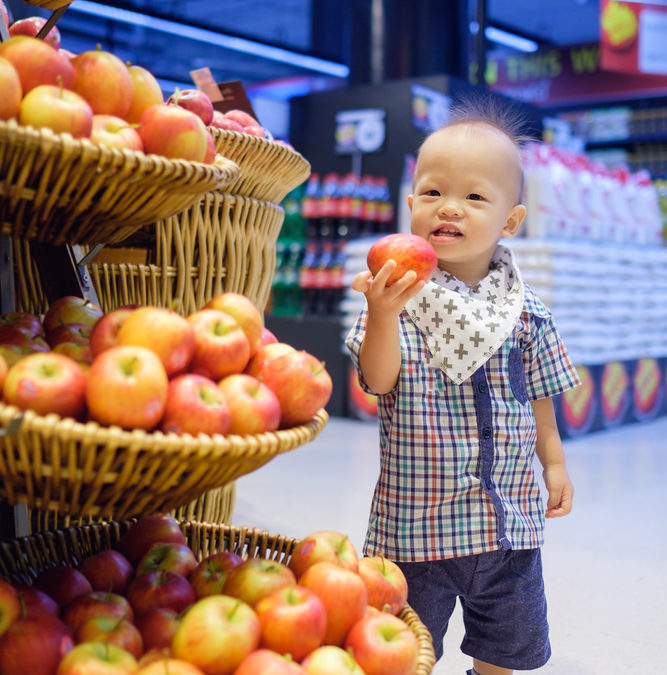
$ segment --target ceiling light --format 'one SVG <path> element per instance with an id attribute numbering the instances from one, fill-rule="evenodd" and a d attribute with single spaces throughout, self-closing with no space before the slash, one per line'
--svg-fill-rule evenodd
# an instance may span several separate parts
<path id="1" fill-rule="evenodd" d="M 497 44 L 509 47 L 522 52 L 534 52 L 538 50 L 539 46 L 537 42 L 497 28 L 492 26 L 486 26 L 484 33 L 486 39 Z"/>

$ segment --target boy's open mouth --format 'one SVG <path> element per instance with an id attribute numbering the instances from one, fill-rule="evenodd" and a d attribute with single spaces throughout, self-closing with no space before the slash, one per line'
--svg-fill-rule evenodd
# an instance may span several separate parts
<path id="1" fill-rule="evenodd" d="M 442 227 L 432 232 L 432 235 L 438 237 L 459 237 L 463 236 L 461 232 L 456 229 L 452 228 Z"/>

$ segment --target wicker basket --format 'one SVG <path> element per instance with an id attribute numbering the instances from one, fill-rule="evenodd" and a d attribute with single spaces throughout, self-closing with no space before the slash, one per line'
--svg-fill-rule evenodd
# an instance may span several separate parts
<path id="1" fill-rule="evenodd" d="M 50 511 L 75 519 L 89 517 L 97 519 L 112 518 L 120 520 L 152 511 L 171 511 L 199 498 L 208 491 L 222 487 L 262 466 L 279 454 L 292 450 L 313 440 L 324 427 L 328 419 L 327 411 L 321 410 L 308 424 L 253 436 L 217 435 L 182 436 L 137 430 L 126 431 L 116 427 L 103 427 L 94 422 L 81 423 L 54 415 L 40 416 L 31 411 L 22 412 L 13 406 L 0 404 L 0 498 L 12 505 L 23 503 L 33 510 Z"/>
<path id="2" fill-rule="evenodd" d="M 206 191 L 223 189 L 238 176 L 239 167 L 231 161 L 219 155 L 214 165 L 178 160 L 126 150 L 118 150 L 95 144 L 86 139 L 74 139 L 68 134 L 57 134 L 48 129 L 37 129 L 21 126 L 11 120 L 0 124 L 0 232 L 26 240 L 31 239 L 56 245 L 67 243 L 73 244 L 114 243 L 121 241 L 141 227 L 185 210 Z"/>
<path id="3" fill-rule="evenodd" d="M 76 566 L 85 558 L 104 549 L 113 548 L 118 542 L 122 533 L 127 529 L 129 523 L 105 522 L 81 527 L 73 527 L 62 530 L 40 533 L 0 544 L 0 577 L 12 582 L 31 584 L 39 572 L 50 566 L 63 563 Z M 222 551 L 231 551 L 247 558 L 265 558 L 287 563 L 299 540 L 279 535 L 272 535 L 257 529 L 200 523 L 184 522 L 181 526 L 191 548 L 199 560 L 212 553 Z M 418 642 L 418 661 L 414 675 L 429 675 L 433 670 L 435 658 L 430 634 L 413 609 L 406 604 L 399 615 L 415 635 Z"/>

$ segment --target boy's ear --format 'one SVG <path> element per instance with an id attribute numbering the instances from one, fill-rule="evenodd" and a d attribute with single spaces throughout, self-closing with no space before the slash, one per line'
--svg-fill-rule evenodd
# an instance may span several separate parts
<path id="1" fill-rule="evenodd" d="M 413 204 L 414 195 L 413 194 L 409 194 L 407 200 L 408 198 L 408 205 L 410 210 L 412 210 Z"/>
<path id="2" fill-rule="evenodd" d="M 504 226 L 501 232 L 501 236 L 505 238 L 513 238 L 517 233 L 526 215 L 526 207 L 522 204 L 518 204 L 512 208 Z"/>

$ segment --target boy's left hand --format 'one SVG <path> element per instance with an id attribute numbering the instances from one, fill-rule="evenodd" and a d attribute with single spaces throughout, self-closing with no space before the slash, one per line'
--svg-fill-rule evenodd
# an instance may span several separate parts
<path id="1" fill-rule="evenodd" d="M 555 464 L 544 467 L 543 474 L 544 482 L 549 494 L 545 514 L 545 518 L 550 518 L 561 517 L 569 514 L 572 508 L 573 492 L 573 486 L 570 480 L 565 464 Z"/>

